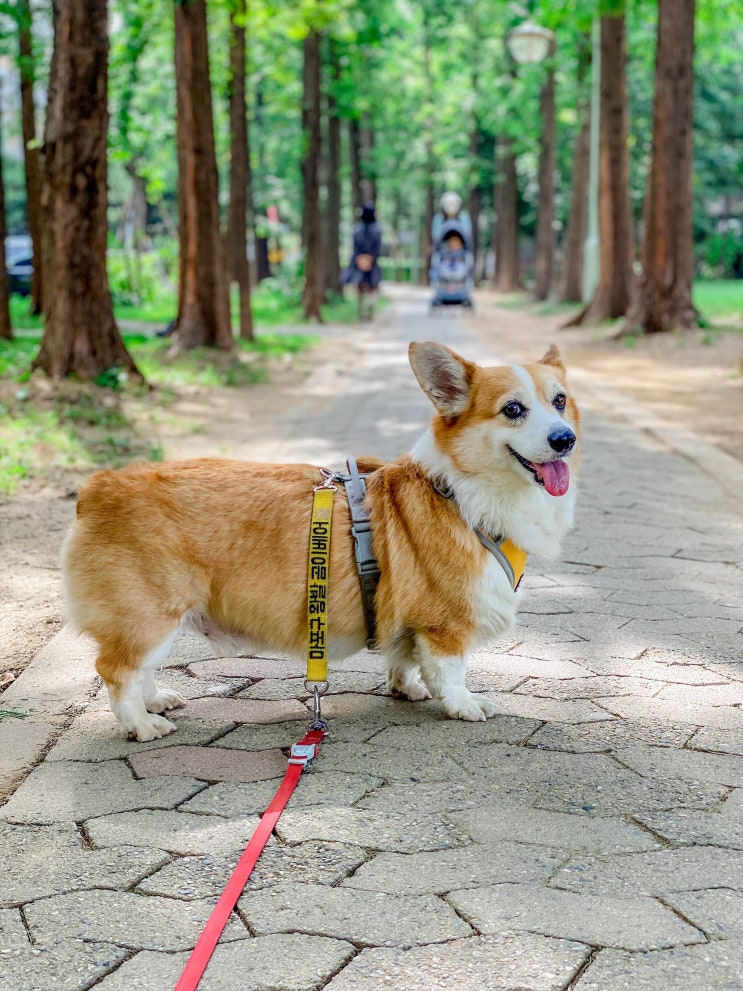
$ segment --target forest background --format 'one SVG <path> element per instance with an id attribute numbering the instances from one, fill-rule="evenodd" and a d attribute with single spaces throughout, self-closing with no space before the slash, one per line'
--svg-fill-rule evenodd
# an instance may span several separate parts
<path id="1" fill-rule="evenodd" d="M 98 188 L 95 209 L 89 196 L 83 204 L 90 216 L 104 205 L 106 255 L 103 276 L 85 290 L 107 293 L 106 273 L 117 296 L 145 302 L 165 282 L 179 293 L 177 327 L 182 345 L 232 343 L 231 328 L 225 329 L 226 295 L 219 283 L 223 251 L 233 280 L 245 288 L 239 317 L 242 337 L 252 337 L 250 285 L 271 274 L 302 281 L 304 315 L 322 319 L 322 305 L 336 290 L 352 223 L 362 201 L 374 199 L 385 230 L 387 277 L 426 280 L 431 218 L 444 189 L 458 189 L 475 222 L 478 278 L 508 293 L 528 283 L 537 298 L 580 301 L 586 206 L 593 22 L 601 25 L 604 118 L 620 121 L 617 137 L 624 161 L 601 192 L 604 201 L 625 185 L 628 247 L 616 248 L 610 278 L 624 280 L 619 308 L 601 307 L 592 317 L 615 317 L 628 308 L 632 267 L 640 252 L 652 159 L 654 102 L 661 87 L 659 15 L 695 37 L 693 105 L 674 107 L 679 119 L 693 112 L 693 191 L 689 205 L 668 175 L 665 196 L 689 209 L 694 278 L 743 276 L 743 59 L 743 10 L 732 0 L 623 0 L 519 4 L 478 0 L 452 5 L 436 0 L 314 0 L 245 4 L 244 0 L 177 0 L 172 7 L 152 0 L 58 2 L 57 28 L 77 25 L 86 33 L 73 44 L 56 45 L 49 3 L 2 4 L 6 105 L 10 65 L 17 65 L 25 91 L 17 113 L 3 113 L 6 230 L 55 227 L 55 217 L 43 217 L 44 183 L 57 191 L 85 181 Z M 74 146 L 59 152 L 81 111 L 80 100 L 64 103 L 49 71 L 95 87 L 107 141 L 98 173 Z M 554 31 L 554 44 L 540 65 L 517 65 L 505 41 L 526 15 Z M 70 243 L 83 255 L 90 239 L 70 231 L 47 247 L 49 269 L 58 266 Z M 33 308 L 42 313 L 42 250 L 35 250 Z M 54 375 L 85 371 L 43 357 L 36 362 Z M 54 297 L 45 314 L 48 328 L 66 284 L 57 270 Z M 198 279 L 187 270 L 188 238 L 196 241 Z M 201 309 L 215 307 L 223 313 L 183 313 L 191 291 Z M 684 71 L 683 38 L 671 54 L 677 76 Z M 97 31 L 75 19 L 76 6 L 97 18 Z M 93 63 L 86 78 L 84 46 Z"/>
<path id="2" fill-rule="evenodd" d="M 24 339 L 7 351 L 9 367 L 39 369 L 54 380 L 72 376 L 114 388 L 146 378 L 120 334 L 121 308 L 142 307 L 166 324 L 173 347 L 159 348 L 155 362 L 165 366 L 184 350 L 256 348 L 253 314 L 266 299 L 285 317 L 287 303 L 300 301 L 303 318 L 319 320 L 335 302 L 349 231 L 363 201 L 374 200 L 386 233 L 385 277 L 426 282 L 432 218 L 444 189 L 459 189 L 474 223 L 477 281 L 507 294 L 528 287 L 533 299 L 584 305 L 570 322 L 625 318 L 624 333 L 675 330 L 706 322 L 692 298 L 694 280 L 729 279 L 716 287 L 734 301 L 743 285 L 743 60 L 743 13 L 733 0 L 579 0 L 558 6 L 534 0 L 528 9 L 494 0 L 466 0 L 455 9 L 439 0 L 316 0 L 247 4 L 244 0 L 175 0 L 173 7 L 145 0 L 23 0 L 0 4 L 4 106 L 0 234 L 28 229 L 33 248 L 29 325 L 0 270 L 0 340 Z M 509 44 L 528 16 L 551 30 L 551 41 L 538 65 L 516 62 Z M 598 279 L 587 292 L 584 264 L 593 201 Z"/>

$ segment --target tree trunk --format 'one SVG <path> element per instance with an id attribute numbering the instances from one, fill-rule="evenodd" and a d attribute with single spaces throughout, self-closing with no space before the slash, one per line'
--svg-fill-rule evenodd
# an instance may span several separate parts
<path id="1" fill-rule="evenodd" d="M 229 308 L 228 279 L 225 271 L 218 204 L 218 176 L 215 155 L 205 0 L 175 0 L 175 62 L 177 89 L 178 199 L 179 209 L 179 304 L 175 332 L 178 346 L 185 350 L 204 345 L 230 349 L 233 345 Z"/>
<path id="2" fill-rule="evenodd" d="M 571 199 L 563 246 L 563 256 L 558 290 L 556 296 L 557 302 L 580 302 L 583 297 L 583 255 L 587 229 L 587 219 L 588 199 L 586 194 L 589 184 L 590 146 L 590 105 L 586 89 L 586 70 L 590 64 L 590 59 L 581 53 L 590 53 L 590 41 L 587 37 L 579 50 L 578 84 L 581 94 L 578 110 L 578 129 L 575 141 L 571 187 Z"/>
<path id="3" fill-rule="evenodd" d="M 478 268 L 479 242 L 478 230 L 481 201 L 481 192 L 479 184 L 479 167 L 475 174 L 475 180 L 470 187 L 467 200 L 467 205 L 472 227 L 473 272 L 477 272 Z M 475 118 L 470 135 L 469 150 L 471 163 L 477 163 L 479 159 L 479 142 L 480 130 L 478 122 Z M 476 92 L 477 79 L 473 77 L 473 92 Z"/>
<path id="4" fill-rule="evenodd" d="M 56 0 L 54 7 L 54 40 L 43 150 L 45 172 L 42 198 L 45 329 L 39 353 L 33 365 L 55 379 L 74 374 L 90 380 L 115 367 L 142 378 L 124 345 L 115 322 L 106 268 L 107 224 L 107 103 L 108 13 L 106 0 Z"/>
<path id="5" fill-rule="evenodd" d="M 636 282 L 632 306 L 627 320 L 628 330 L 637 325 L 647 332 L 658 332 L 695 326 L 698 315 L 692 301 L 692 286 L 694 270 L 692 211 L 693 139 L 693 72 L 695 0 L 659 0 L 652 152 L 644 205 L 644 235 L 642 249 L 642 275 Z"/>
<path id="6" fill-rule="evenodd" d="M 248 179 L 249 148 L 246 101 L 246 0 L 236 0 L 231 10 L 229 102 L 231 145 L 230 192 L 227 233 L 227 247 L 231 277 L 238 286 L 240 304 L 239 308 L 240 338 L 248 340 L 255 339 L 252 318 L 250 269 L 247 253 Z"/>
<path id="7" fill-rule="evenodd" d="M 518 195 L 516 161 L 512 141 L 508 138 L 501 138 L 496 143 L 496 179 L 494 191 L 494 201 L 496 212 L 495 228 L 493 238 L 495 254 L 495 288 L 500 292 L 508 293 L 516 291 L 521 288 L 520 271 L 518 213 Z"/>
<path id="8" fill-rule="evenodd" d="M 546 69 L 546 78 L 541 91 L 540 105 L 541 113 L 540 153 L 539 164 L 539 187 L 536 241 L 534 299 L 539 301 L 548 299 L 553 284 L 555 244 L 554 221 L 555 203 L 555 132 L 556 128 L 555 115 L 555 44 L 553 39 L 550 44 Z"/>
<path id="9" fill-rule="evenodd" d="M 2 165 L 2 133 L 0 129 L 0 245 L 3 250 L 2 264 L 0 264 L 0 339 L 11 340 L 13 336 L 10 314 L 10 289 L 7 268 L 5 263 L 4 248 L 7 231 L 4 184 Z M 0 90 L 0 107 L 2 104 L 2 94 Z"/>
<path id="10" fill-rule="evenodd" d="M 21 95 L 22 123 L 28 227 L 33 247 L 33 271 L 31 287 L 31 314 L 36 315 L 43 313 L 42 284 L 41 180 L 39 152 L 36 142 L 35 109 L 33 91 L 35 72 L 33 57 L 32 18 L 29 0 L 18 0 L 20 89 Z"/>
<path id="11" fill-rule="evenodd" d="M 421 246 L 420 250 L 422 265 L 418 280 L 420 286 L 430 286 L 430 271 L 431 259 L 435 246 L 432 241 L 432 228 L 435 211 L 435 200 L 433 184 L 429 177 L 426 185 L 425 196 L 425 214 L 421 234 Z M 411 272 L 411 283 L 414 277 Z M 427 174 L 431 177 L 431 170 Z"/>
<path id="12" fill-rule="evenodd" d="M 623 11 L 616 16 L 605 15 L 601 17 L 601 60 L 599 198 L 600 271 L 599 280 L 593 299 L 568 326 L 590 321 L 599 321 L 624 316 L 629 304 L 633 274 L 634 245 L 629 187 L 629 169 L 627 143 L 628 131 L 628 100 L 627 95 L 625 18 Z"/>
<path id="13" fill-rule="evenodd" d="M 321 307 L 323 300 L 322 245 L 320 199 L 321 119 L 321 66 L 320 33 L 313 31 L 306 38 L 304 44 L 304 80 L 303 117 L 305 121 L 305 154 L 303 166 L 305 214 L 304 221 L 306 256 L 305 283 L 302 299 L 304 318 L 322 321 Z"/>
<path id="14" fill-rule="evenodd" d="M 325 287 L 327 291 L 336 294 L 340 291 L 340 252 L 341 190 L 340 175 L 341 161 L 341 127 L 338 115 L 334 90 L 338 85 L 340 77 L 340 67 L 335 46 L 331 39 L 329 46 L 329 58 L 331 74 L 331 91 L 328 96 L 327 153 L 327 204 L 325 228 L 326 232 L 324 256 Z"/>
<path id="15" fill-rule="evenodd" d="M 361 137 L 358 119 L 350 118 L 348 124 L 351 189 L 351 196 L 354 220 L 360 216 L 363 200 L 363 195 L 361 181 Z"/>
<path id="16" fill-rule="evenodd" d="M 125 168 L 132 181 L 132 190 L 122 212 L 121 239 L 125 249 L 138 251 L 142 249 L 146 240 L 147 212 L 146 185 L 145 179 L 138 174 L 136 162 L 132 160 L 126 164 Z"/>
<path id="17" fill-rule="evenodd" d="M 376 204 L 377 194 L 376 171 L 374 157 L 374 147 L 375 139 L 373 127 L 367 116 L 360 131 L 361 149 L 361 180 L 360 185 L 362 196 L 362 203 L 371 202 Z"/>

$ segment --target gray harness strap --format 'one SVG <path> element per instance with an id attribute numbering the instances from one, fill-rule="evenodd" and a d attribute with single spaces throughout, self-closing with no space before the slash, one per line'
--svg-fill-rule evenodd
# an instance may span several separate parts
<path id="1" fill-rule="evenodd" d="M 373 554 L 370 516 L 364 504 L 366 493 L 366 485 L 365 480 L 369 473 L 360 475 L 355 458 L 348 458 L 347 463 L 349 475 L 336 477 L 344 484 L 352 519 L 352 533 L 354 538 L 355 554 L 361 588 L 362 602 L 368 632 L 367 647 L 372 650 L 376 645 L 376 613 L 374 605 L 374 599 L 380 576 L 379 564 Z"/>
<path id="2" fill-rule="evenodd" d="M 516 576 L 512 562 L 503 549 L 503 545 L 511 542 L 502 536 L 494 537 L 478 526 L 472 529 L 481 543 L 496 559 L 500 564 L 509 580 L 515 592 L 521 584 L 522 575 Z M 435 481 L 431 483 L 435 489 L 444 499 L 454 499 L 454 491 L 449 487 L 444 487 Z"/>

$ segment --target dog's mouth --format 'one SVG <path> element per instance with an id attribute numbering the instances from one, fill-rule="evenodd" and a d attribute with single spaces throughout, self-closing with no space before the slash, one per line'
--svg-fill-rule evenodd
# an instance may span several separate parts
<path id="1" fill-rule="evenodd" d="M 570 470 L 566 461 L 560 459 L 539 463 L 529 461 L 509 446 L 510 452 L 525 469 L 532 473 L 537 484 L 542 485 L 551 496 L 562 496 L 568 491 L 570 480 Z"/>

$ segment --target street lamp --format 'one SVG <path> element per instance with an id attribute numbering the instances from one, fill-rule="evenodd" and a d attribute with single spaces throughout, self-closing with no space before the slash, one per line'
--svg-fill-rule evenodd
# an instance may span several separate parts
<path id="1" fill-rule="evenodd" d="M 547 55 L 553 36 L 553 32 L 531 21 L 527 20 L 511 31 L 507 38 L 508 49 L 516 62 L 523 64 L 532 64 L 541 62 Z"/>

